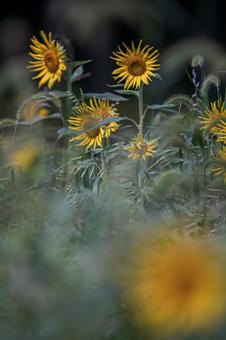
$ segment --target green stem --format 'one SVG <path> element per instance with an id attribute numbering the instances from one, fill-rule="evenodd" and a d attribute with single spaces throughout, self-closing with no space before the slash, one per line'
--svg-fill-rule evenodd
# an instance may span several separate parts
<path id="1" fill-rule="evenodd" d="M 139 108 L 139 132 L 142 137 L 143 137 L 143 133 L 144 119 L 144 115 L 143 98 L 143 84 L 142 84 L 139 89 L 139 96 L 138 100 Z"/>
<path id="2" fill-rule="evenodd" d="M 68 64 L 67 73 L 67 92 L 70 93 L 72 92 L 72 80 L 71 82 L 72 74 L 72 70 L 70 64 Z M 69 97 L 69 95 L 67 96 L 66 111 L 67 111 L 66 114 L 66 119 L 68 116 L 71 112 L 71 101 Z"/>

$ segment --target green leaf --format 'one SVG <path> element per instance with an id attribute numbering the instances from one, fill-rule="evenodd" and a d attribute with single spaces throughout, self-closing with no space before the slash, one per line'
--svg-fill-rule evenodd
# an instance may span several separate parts
<path id="1" fill-rule="evenodd" d="M 123 101 L 127 101 L 128 99 L 123 97 L 110 92 L 105 92 L 103 93 L 86 93 L 83 95 L 85 99 L 86 98 L 91 98 L 96 97 L 98 99 L 109 99 L 111 101 L 116 101 L 114 102 Z"/>
<path id="2" fill-rule="evenodd" d="M 163 80 L 163 78 L 157 73 L 156 73 L 152 75 L 153 77 L 159 79 L 159 80 Z"/>
<path id="3" fill-rule="evenodd" d="M 52 95 L 59 98 L 66 98 L 72 94 L 70 91 L 61 91 L 55 90 L 50 92 L 49 91 L 49 95 Z"/>
<path id="4" fill-rule="evenodd" d="M 156 104 L 152 105 L 147 105 L 147 109 L 148 108 L 152 110 L 168 110 L 172 108 L 174 108 L 177 106 L 174 104 Z"/>
<path id="5" fill-rule="evenodd" d="M 120 94 L 127 95 L 131 95 L 135 96 L 139 98 L 139 91 L 130 90 L 126 90 L 122 89 L 123 90 L 115 90 L 115 92 Z"/>
<path id="6" fill-rule="evenodd" d="M 113 88 L 123 88 L 123 84 L 107 84 L 108 87 Z"/>
<path id="7" fill-rule="evenodd" d="M 92 62 L 92 59 L 88 59 L 90 60 L 83 60 L 85 61 L 79 60 L 81 61 L 75 61 L 71 63 L 71 67 L 74 69 L 75 68 L 89 63 Z"/>
<path id="8" fill-rule="evenodd" d="M 71 80 L 72 82 L 77 81 L 80 79 L 84 72 L 84 70 L 83 66 L 79 66 L 79 67 L 75 69 L 74 73 L 72 75 Z"/>

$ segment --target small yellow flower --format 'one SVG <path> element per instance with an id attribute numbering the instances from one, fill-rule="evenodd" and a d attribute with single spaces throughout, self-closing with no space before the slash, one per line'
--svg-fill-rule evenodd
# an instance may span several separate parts
<path id="1" fill-rule="evenodd" d="M 11 153 L 9 157 L 9 162 L 11 166 L 22 171 L 23 172 L 25 172 L 33 168 L 36 164 L 37 163 L 40 156 L 41 151 L 39 147 L 33 143 L 29 143 L 22 146 L 16 150 Z"/>
<path id="2" fill-rule="evenodd" d="M 147 244 L 147 234 L 144 239 L 139 241 L 132 249 L 129 255 L 130 260 L 129 270 L 124 279 L 126 278 L 126 295 L 128 303 L 132 310 L 135 319 L 139 326 L 149 327 L 160 333 L 166 333 L 171 335 L 175 332 L 191 332 L 197 330 L 205 330 L 213 327 L 217 327 L 224 317 L 225 309 L 225 271 L 221 257 L 220 251 L 215 249 L 213 244 L 186 238 L 175 241 L 164 242 L 153 245 Z"/>
<path id="3" fill-rule="evenodd" d="M 97 146 L 101 147 L 103 146 L 104 130 L 103 126 L 97 126 L 101 124 L 102 120 L 101 116 L 99 114 L 91 112 L 89 106 L 84 103 L 79 106 L 75 108 L 76 115 L 71 116 L 68 121 L 70 129 L 74 131 L 79 132 L 79 135 L 72 138 L 71 137 L 71 141 L 81 142 L 77 145 L 82 146 L 86 146 L 87 151 L 90 147 L 96 148 Z"/>
<path id="4" fill-rule="evenodd" d="M 125 151 L 126 149 L 129 153 L 129 155 L 128 157 L 133 159 L 134 160 L 144 160 L 147 158 L 155 155 L 157 151 L 156 148 L 157 148 L 157 144 L 155 140 L 147 140 L 143 138 L 139 133 L 135 138 L 133 138 L 129 145 L 125 147 Z"/>
<path id="5" fill-rule="evenodd" d="M 218 160 L 222 161 L 222 165 L 218 165 L 218 166 L 213 168 L 212 171 L 214 175 L 214 176 L 223 174 L 224 178 L 224 182 L 226 183 L 226 147 L 223 147 L 222 149 L 218 151 L 218 156 L 219 156 Z"/>
<path id="6" fill-rule="evenodd" d="M 89 104 L 89 110 L 92 114 L 102 116 L 100 117 L 104 120 L 108 118 L 118 117 L 120 115 L 119 114 L 114 107 L 110 104 L 108 99 L 98 99 L 95 97 L 92 99 L 91 97 Z M 105 137 L 108 138 L 112 132 L 116 132 L 120 125 L 116 122 L 112 122 L 108 124 L 107 124 L 105 128 Z"/>
<path id="7" fill-rule="evenodd" d="M 200 124 L 202 125 L 202 129 L 205 130 L 211 129 L 210 130 L 210 132 L 215 135 L 216 135 L 221 132 L 220 131 L 218 125 L 219 121 L 223 119 L 226 119 L 226 113 L 225 102 L 217 101 L 219 102 L 215 102 L 211 103 L 211 108 L 204 111 L 205 115 L 203 116 L 199 116 L 200 120 Z"/>
<path id="8" fill-rule="evenodd" d="M 150 83 L 152 76 L 156 74 L 154 73 L 160 68 L 160 64 L 158 62 L 158 58 L 159 54 L 157 50 L 153 49 L 155 48 L 148 45 L 141 49 L 142 40 L 140 40 L 137 49 L 132 41 L 132 48 L 129 48 L 126 44 L 122 43 L 125 49 L 124 52 L 119 45 L 118 47 L 119 51 L 117 52 L 113 52 L 114 57 L 110 57 L 117 62 L 118 68 L 114 70 L 112 74 L 115 80 L 120 78 L 119 82 L 125 81 L 124 85 L 124 89 L 134 88 L 137 89 L 141 86 L 142 82 L 147 85 Z"/>
<path id="9" fill-rule="evenodd" d="M 33 121 L 36 118 L 43 118 L 49 115 L 50 111 L 50 109 L 46 102 L 42 100 L 30 100 L 32 101 L 28 101 L 22 108 L 19 113 L 18 118 L 26 121 L 29 122 Z"/>
<path id="10" fill-rule="evenodd" d="M 66 54 L 64 49 L 62 45 L 58 42 L 52 39 L 52 33 L 49 33 L 48 36 L 42 31 L 40 33 L 44 42 L 39 42 L 34 35 L 31 39 L 32 44 L 30 46 L 32 52 L 29 53 L 34 60 L 30 61 L 30 65 L 28 67 L 34 72 L 38 72 L 38 75 L 31 79 L 37 79 L 41 78 L 39 82 L 39 88 L 47 83 L 50 90 L 55 83 L 61 81 L 62 74 L 66 69 Z"/>

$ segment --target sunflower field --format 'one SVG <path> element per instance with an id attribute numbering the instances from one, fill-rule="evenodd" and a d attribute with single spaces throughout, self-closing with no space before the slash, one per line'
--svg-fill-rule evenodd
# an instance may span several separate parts
<path id="1" fill-rule="evenodd" d="M 178 92 L 165 97 L 162 102 L 154 103 L 148 89 L 163 89 L 165 80 L 162 74 L 161 52 L 151 41 L 141 40 L 116 44 L 109 59 L 113 66 L 110 83 L 106 92 L 88 92 L 83 89 L 83 82 L 90 76 L 91 59 L 74 58 L 67 41 L 51 32 L 41 30 L 39 35 L 31 35 L 28 50 L 27 76 L 31 78 L 36 91 L 21 101 L 13 117 L 1 117 L 0 122 L 0 340 L 110 340 L 225 339 L 226 334 L 226 102 L 224 83 L 221 78 L 226 69 L 225 59 L 219 57 L 213 73 L 206 65 L 205 47 L 202 55 L 190 52 L 184 74 L 190 85 L 189 93 Z"/>

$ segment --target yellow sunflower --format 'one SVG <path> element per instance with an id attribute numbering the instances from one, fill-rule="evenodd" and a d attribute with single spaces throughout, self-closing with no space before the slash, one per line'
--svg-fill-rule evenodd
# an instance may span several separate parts
<path id="1" fill-rule="evenodd" d="M 103 147 L 104 130 L 103 126 L 99 126 L 103 120 L 101 116 L 95 112 L 91 112 L 89 106 L 84 103 L 79 106 L 75 108 L 76 115 L 71 116 L 68 120 L 70 129 L 74 131 L 79 132 L 79 135 L 72 138 L 71 137 L 71 141 L 76 141 L 81 143 L 77 144 L 81 146 L 86 146 L 87 151 L 91 147 L 95 148 L 98 146 Z"/>
<path id="2" fill-rule="evenodd" d="M 112 74 L 115 80 L 120 79 L 119 82 L 125 81 L 124 85 L 124 89 L 135 88 L 135 89 L 139 88 L 142 83 L 148 85 L 150 82 L 152 77 L 155 73 L 160 67 L 158 60 L 159 55 L 158 50 L 155 50 L 154 47 L 147 45 L 141 49 L 142 40 L 140 40 L 137 49 L 132 41 L 132 46 L 130 49 L 124 42 L 123 45 L 125 50 L 123 51 L 119 45 L 118 47 L 119 51 L 113 53 L 114 57 L 110 57 L 117 62 L 118 68 L 114 70 Z"/>
<path id="3" fill-rule="evenodd" d="M 25 172 L 33 168 L 36 164 L 37 163 L 40 156 L 41 152 L 40 148 L 34 143 L 29 143 L 20 147 L 11 153 L 9 157 L 9 164 L 13 167 L 22 171 L 23 172 Z"/>
<path id="4" fill-rule="evenodd" d="M 61 81 L 62 74 L 66 69 L 66 53 L 62 45 L 58 42 L 52 39 L 52 33 L 49 33 L 48 36 L 42 31 L 40 33 L 44 42 L 39 42 L 34 35 L 31 39 L 32 44 L 30 46 L 32 52 L 29 53 L 34 60 L 28 62 L 31 64 L 27 67 L 34 72 L 38 72 L 38 75 L 31 79 L 37 79 L 41 78 L 39 82 L 39 88 L 47 83 L 50 90 L 55 83 Z"/>
<path id="5" fill-rule="evenodd" d="M 216 131 L 217 141 L 220 142 L 224 142 L 222 143 L 226 144 L 226 122 L 222 120 L 221 120 L 219 124 L 217 126 L 217 133 Z"/>
<path id="6" fill-rule="evenodd" d="M 217 327 L 223 319 L 225 311 L 225 278 L 225 270 L 221 259 L 222 255 L 219 250 L 216 250 L 213 244 L 195 240 L 187 238 L 169 242 L 164 242 L 150 246 L 150 241 L 147 245 L 147 234 L 144 240 L 139 240 L 137 244 L 133 246 L 129 254 L 130 262 L 129 269 L 123 277 L 126 291 L 126 297 L 135 319 L 138 325 L 144 327 L 149 327 L 157 332 L 171 335 L 175 332 L 191 332 L 199 330 L 205 330 L 213 327 Z"/>
<path id="7" fill-rule="evenodd" d="M 114 106 L 110 104 L 108 99 L 97 99 L 95 96 L 94 98 L 90 98 L 88 109 L 93 115 L 99 115 L 104 120 L 108 118 L 114 117 L 118 117 L 119 115 Z M 105 137 L 108 138 L 112 132 L 116 132 L 120 125 L 116 122 L 111 122 L 104 127 L 105 131 Z"/>
<path id="8" fill-rule="evenodd" d="M 31 100 L 33 101 L 28 101 L 21 109 L 18 115 L 18 118 L 26 121 L 29 122 L 33 121 L 34 119 L 38 117 L 43 118 L 49 115 L 50 111 L 50 108 L 46 102 L 42 100 Z"/>
<path id="9" fill-rule="evenodd" d="M 155 155 L 157 151 L 157 144 L 155 140 L 147 140 L 142 137 L 141 134 L 138 133 L 136 137 L 132 139 L 132 140 L 129 145 L 125 147 L 125 151 L 126 149 L 129 153 L 128 157 L 133 159 L 134 160 L 144 160 L 149 157 Z"/>
<path id="10" fill-rule="evenodd" d="M 219 156 L 218 160 L 222 161 L 222 165 L 218 165 L 212 169 L 212 171 L 214 175 L 214 176 L 223 174 L 224 176 L 224 181 L 226 184 L 226 147 L 223 147 L 222 149 L 218 151 L 218 156 Z"/>
<path id="11" fill-rule="evenodd" d="M 200 124 L 202 125 L 202 129 L 205 130 L 211 129 L 210 130 L 210 132 L 215 135 L 219 133 L 220 132 L 219 129 L 218 124 L 221 119 L 226 119 L 226 113 L 225 102 L 221 103 L 223 102 L 217 101 L 219 102 L 215 102 L 211 103 L 211 105 L 210 109 L 205 110 L 205 115 L 203 116 L 199 116 L 200 120 Z"/>

